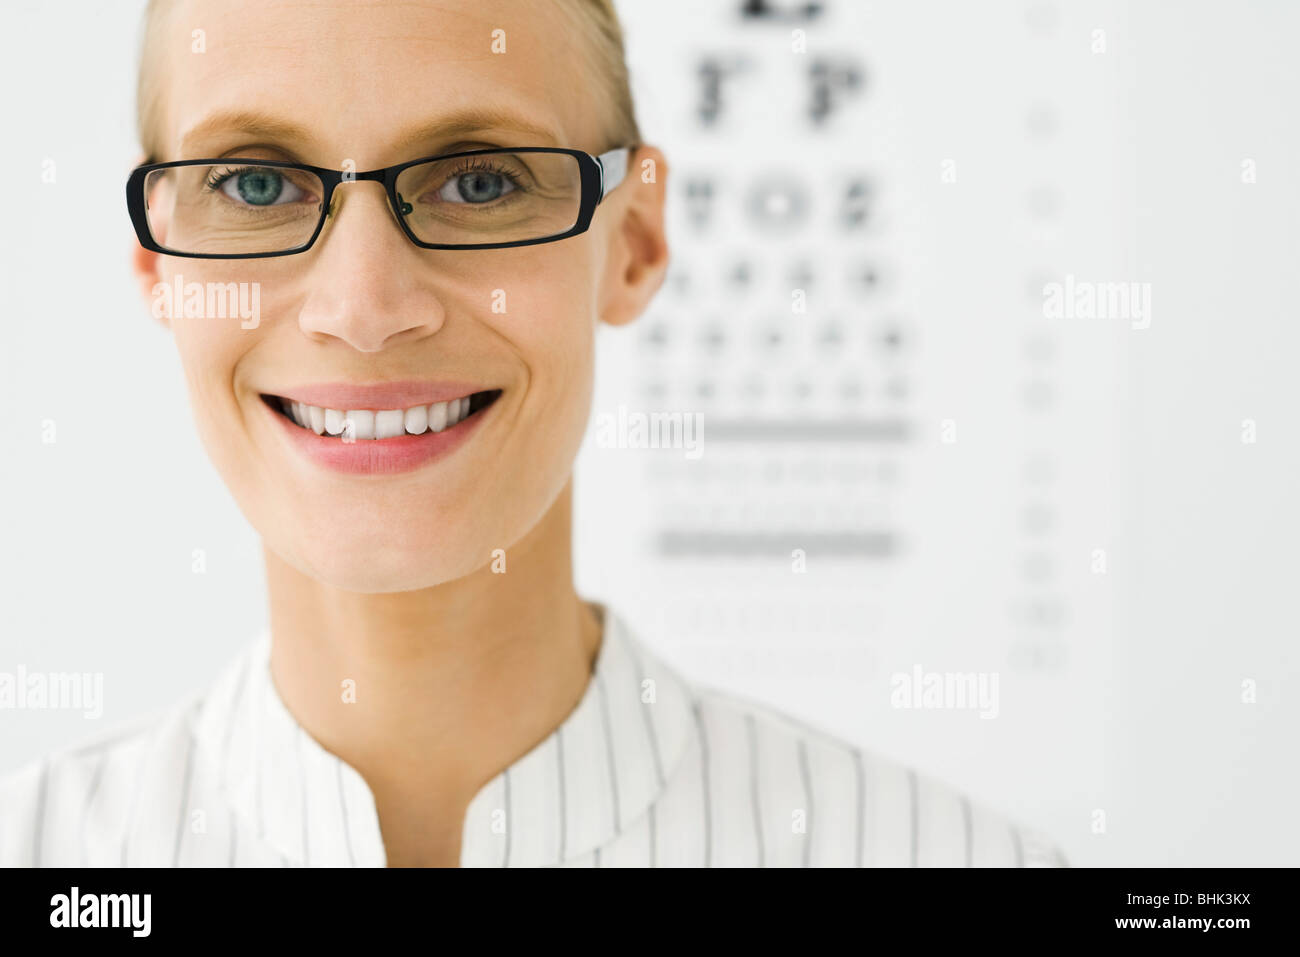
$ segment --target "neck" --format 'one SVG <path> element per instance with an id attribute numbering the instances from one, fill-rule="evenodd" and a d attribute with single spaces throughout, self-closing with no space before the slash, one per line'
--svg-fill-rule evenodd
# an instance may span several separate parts
<path id="1" fill-rule="evenodd" d="M 369 594 L 343 591 L 310 578 L 266 551 L 272 640 L 271 673 L 286 707 L 311 736 L 362 774 L 373 792 L 390 864 L 457 864 L 465 809 L 481 787 L 551 733 L 578 704 L 587 686 L 601 639 L 602 623 L 596 611 L 576 596 L 571 571 L 571 486 L 565 489 L 539 524 L 508 552 L 506 573 L 495 573 L 490 565 L 449 583 L 405 593 Z"/>

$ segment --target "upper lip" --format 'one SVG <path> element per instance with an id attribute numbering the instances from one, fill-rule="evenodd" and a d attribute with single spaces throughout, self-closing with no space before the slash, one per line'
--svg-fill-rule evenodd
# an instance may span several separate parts
<path id="1" fill-rule="evenodd" d="M 379 410 L 402 409 L 442 402 L 472 395 L 478 392 L 491 391 L 493 387 L 475 383 L 456 381 L 424 381 L 408 380 L 382 383 L 319 383 L 302 385 L 266 393 L 308 405 L 344 411 L 355 409 Z"/>

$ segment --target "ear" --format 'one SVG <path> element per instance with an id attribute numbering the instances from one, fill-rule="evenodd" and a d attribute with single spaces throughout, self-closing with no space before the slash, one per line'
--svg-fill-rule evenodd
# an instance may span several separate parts
<path id="1" fill-rule="evenodd" d="M 146 250 L 136 240 L 131 255 L 131 264 L 140 292 L 150 311 L 166 328 L 171 325 L 166 313 L 152 308 L 156 298 L 154 291 L 156 284 L 162 280 L 158 272 L 158 268 L 161 258 L 160 254 Z"/>
<path id="2" fill-rule="evenodd" d="M 598 309 L 599 319 L 612 325 L 624 325 L 640 315 L 663 284 L 669 261 L 669 252 L 665 230 L 665 207 L 668 167 L 663 153 L 653 146 L 641 146 L 630 159 L 625 180 L 600 204 L 610 221 L 611 243 L 604 271 Z"/>
<path id="3" fill-rule="evenodd" d="M 151 313 L 165 326 L 169 326 L 169 320 L 164 312 L 160 317 L 159 310 L 152 309 L 156 298 L 154 290 L 157 283 L 164 280 L 159 271 L 162 259 L 161 254 L 144 249 L 132 231 L 131 267 L 139 290 Z M 137 165 L 145 162 L 145 157 L 138 157 Z"/>

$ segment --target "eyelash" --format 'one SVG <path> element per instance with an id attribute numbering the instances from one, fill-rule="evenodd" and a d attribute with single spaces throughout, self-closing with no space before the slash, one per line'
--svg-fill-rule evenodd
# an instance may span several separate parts
<path id="1" fill-rule="evenodd" d="M 215 191 L 230 178 L 255 168 L 246 166 L 233 168 L 214 167 L 209 173 L 205 182 L 205 188 L 211 191 Z"/>
<path id="2" fill-rule="evenodd" d="M 499 165 L 493 165 L 490 161 L 480 157 L 472 157 L 461 160 L 461 165 L 450 174 L 449 178 L 473 171 L 484 171 L 493 172 L 507 177 L 514 183 L 514 178 L 509 172 Z"/>

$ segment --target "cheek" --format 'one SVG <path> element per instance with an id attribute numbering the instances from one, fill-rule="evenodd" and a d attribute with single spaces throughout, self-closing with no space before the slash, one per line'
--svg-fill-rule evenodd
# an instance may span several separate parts
<path id="1" fill-rule="evenodd" d="M 182 260 L 163 257 L 158 280 L 166 289 L 166 300 L 172 312 L 171 328 L 187 372 L 198 369 L 227 370 L 258 340 L 267 317 L 275 309 L 270 297 L 278 285 L 268 281 L 268 267 L 253 261 Z"/>
<path id="2" fill-rule="evenodd" d="M 589 414 L 593 379 L 595 320 L 595 296 L 585 258 L 578 255 L 556 259 L 535 275 L 517 275 L 510 285 L 512 306 L 506 315 L 491 315 L 492 327 L 512 345 L 527 373 L 520 411 L 528 426 L 521 437 L 533 461 L 541 463 L 559 458 L 566 469 L 570 466 Z"/>
<path id="3" fill-rule="evenodd" d="M 198 390 L 207 402 L 220 397 L 233 401 L 234 397 L 231 385 L 238 364 L 255 342 L 255 333 L 240 330 L 237 325 L 226 320 L 190 319 L 175 319 L 172 325 L 173 337 L 191 390 Z"/>
<path id="4" fill-rule="evenodd" d="M 171 268 L 162 279 L 173 291 L 179 287 L 181 295 L 172 294 L 172 315 L 170 327 L 185 377 L 194 419 L 205 446 L 218 466 L 237 456 L 244 429 L 244 414 L 236 390 L 240 363 L 264 336 L 264 327 L 260 321 L 252 328 L 242 328 L 236 300 L 222 300 L 219 307 L 215 295 L 208 296 L 208 290 L 257 281 L 233 269 L 213 270 L 213 263 L 195 261 L 195 265 L 183 264 Z"/>
<path id="5" fill-rule="evenodd" d="M 544 256 L 518 257 L 511 263 L 510 280 L 499 287 L 505 294 L 505 312 L 482 312 L 479 319 L 502 348 L 514 353 L 521 370 L 516 396 L 509 406 L 509 428 L 502 444 L 493 449 L 490 476 L 481 476 L 472 521 L 463 529 L 469 539 L 479 539 L 490 528 L 491 534 L 474 553 L 486 561 L 493 547 L 510 545 L 538 523 L 566 486 L 590 415 L 594 375 L 595 289 L 585 248 L 575 241 L 573 250 L 564 250 L 565 242 L 549 248 Z"/>

